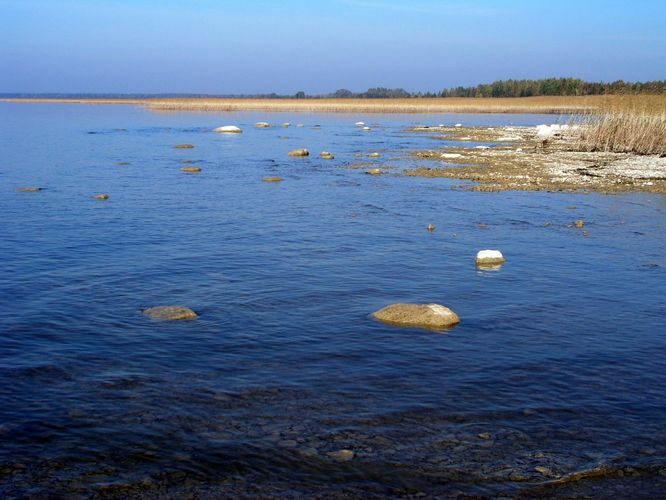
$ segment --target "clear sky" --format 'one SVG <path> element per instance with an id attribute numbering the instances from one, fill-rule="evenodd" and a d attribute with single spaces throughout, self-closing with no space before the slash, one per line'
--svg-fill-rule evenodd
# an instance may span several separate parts
<path id="1" fill-rule="evenodd" d="M 666 0 L 526 0 L 325 0 L 0 0 L 0 92 L 229 93 L 327 93 L 343 87 L 359 92 L 375 86 L 402 87 L 410 91 L 435 91 L 458 85 L 472 85 L 498 79 L 572 76 L 590 80 L 639 80 L 666 79 Z"/>

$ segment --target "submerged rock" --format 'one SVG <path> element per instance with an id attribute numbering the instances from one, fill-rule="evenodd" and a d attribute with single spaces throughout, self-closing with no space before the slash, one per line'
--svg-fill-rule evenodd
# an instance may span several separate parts
<path id="1" fill-rule="evenodd" d="M 323 159 L 330 160 L 334 159 L 334 155 L 331 153 L 327 151 L 323 151 L 320 153 L 320 157 Z"/>
<path id="2" fill-rule="evenodd" d="M 344 462 L 352 460 L 354 457 L 354 452 L 350 450 L 346 449 L 334 451 L 327 453 L 328 457 L 333 459 L 337 461 Z"/>
<path id="3" fill-rule="evenodd" d="M 187 167 L 183 167 L 180 169 L 182 172 L 189 173 L 198 173 L 202 171 L 203 170 L 199 167 L 196 167 L 191 166 Z"/>
<path id="4" fill-rule="evenodd" d="M 579 219 L 579 220 L 574 221 L 574 224 L 576 228 L 580 228 L 584 227 L 585 223 L 584 220 Z"/>
<path id="5" fill-rule="evenodd" d="M 109 197 L 109 195 L 105 193 L 101 193 L 96 195 L 93 197 L 97 200 L 107 200 Z"/>
<path id="6" fill-rule="evenodd" d="M 478 252 L 475 261 L 477 266 L 481 267 L 490 266 L 494 267 L 496 266 L 500 266 L 505 263 L 505 258 L 499 250 L 483 250 Z"/>
<path id="7" fill-rule="evenodd" d="M 228 126 L 222 126 L 214 129 L 213 131 L 219 133 L 242 133 L 242 131 L 239 127 L 231 125 L 226 125 Z"/>
<path id="8" fill-rule="evenodd" d="M 173 146 L 176 149 L 191 149 L 195 147 L 191 144 L 177 144 Z"/>
<path id="9" fill-rule="evenodd" d="M 270 176 L 268 177 L 264 177 L 262 180 L 263 182 L 272 183 L 280 182 L 284 180 L 284 179 L 278 176 Z"/>
<path id="10" fill-rule="evenodd" d="M 266 128 L 270 127 L 270 124 L 267 122 L 258 122 L 253 125 L 257 128 Z"/>
<path id="11" fill-rule="evenodd" d="M 410 304 L 398 303 L 387 306 L 372 314 L 375 319 L 390 324 L 401 326 L 411 326 L 432 329 L 439 329 L 453 326 L 461 321 L 457 314 L 447 307 L 437 304 Z"/>
<path id="12" fill-rule="evenodd" d="M 16 189 L 16 191 L 21 192 L 38 192 L 44 189 L 40 187 L 20 187 Z"/>
<path id="13" fill-rule="evenodd" d="M 298 148 L 300 149 L 296 149 L 289 152 L 288 155 L 292 157 L 304 157 L 309 156 L 309 152 L 307 149 L 303 148 Z"/>
<path id="14" fill-rule="evenodd" d="M 185 306 L 158 306 L 143 310 L 143 314 L 147 315 L 152 319 L 170 321 L 192 319 L 196 318 L 197 314 L 191 309 Z"/>

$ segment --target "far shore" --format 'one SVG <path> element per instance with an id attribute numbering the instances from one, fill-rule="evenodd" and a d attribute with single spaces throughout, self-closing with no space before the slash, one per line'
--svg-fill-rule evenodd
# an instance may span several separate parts
<path id="1" fill-rule="evenodd" d="M 506 98 L 428 98 L 384 99 L 335 99 L 321 98 L 298 99 L 292 98 L 270 99 L 229 98 L 31 98 L 2 98 L 0 102 L 25 103 L 46 103 L 116 105 L 140 105 L 154 111 L 238 112 L 244 111 L 291 112 L 362 113 L 504 113 L 527 114 L 570 114 L 581 113 L 610 106 L 624 100 L 640 102 L 652 100 L 663 100 L 664 96 L 614 96 L 577 96 L 528 97 Z"/>

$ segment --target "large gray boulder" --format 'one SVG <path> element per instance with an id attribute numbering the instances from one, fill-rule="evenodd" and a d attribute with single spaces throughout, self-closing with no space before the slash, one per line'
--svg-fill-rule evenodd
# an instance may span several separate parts
<path id="1" fill-rule="evenodd" d="M 372 316 L 376 319 L 385 323 L 400 326 L 410 326 L 431 329 L 441 329 L 450 327 L 460 322 L 460 319 L 457 314 L 447 307 L 437 304 L 413 304 L 397 303 L 385 307 L 375 312 Z"/>

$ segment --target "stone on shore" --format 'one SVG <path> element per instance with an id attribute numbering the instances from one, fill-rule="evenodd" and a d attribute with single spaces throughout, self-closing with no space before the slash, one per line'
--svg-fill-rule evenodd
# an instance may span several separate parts
<path id="1" fill-rule="evenodd" d="M 267 122 L 258 122 L 253 125 L 257 128 L 266 128 L 270 127 L 270 124 Z"/>
<path id="2" fill-rule="evenodd" d="M 173 146 L 176 149 L 191 149 L 195 147 L 191 144 L 177 144 Z"/>
<path id="3" fill-rule="evenodd" d="M 323 159 L 330 160 L 334 159 L 334 155 L 331 153 L 327 151 L 323 151 L 320 153 L 320 157 Z"/>
<path id="4" fill-rule="evenodd" d="M 385 323 L 399 326 L 414 327 L 420 327 L 428 329 L 440 329 L 452 326 L 460 322 L 458 315 L 447 307 L 437 304 L 407 304 L 400 303 L 387 306 L 375 312 L 372 316 L 376 319 Z"/>
<path id="5" fill-rule="evenodd" d="M 20 187 L 16 189 L 16 191 L 21 192 L 38 192 L 42 190 L 44 188 L 38 187 Z"/>
<path id="6" fill-rule="evenodd" d="M 288 155 L 292 157 L 304 157 L 309 156 L 309 152 L 307 149 L 303 148 L 298 148 L 300 149 L 296 149 L 289 152 Z"/>
<path id="7" fill-rule="evenodd" d="M 109 197 L 109 195 L 105 193 L 101 193 L 96 195 L 93 197 L 97 200 L 107 200 Z"/>
<path id="8" fill-rule="evenodd" d="M 481 267 L 490 266 L 499 266 L 505 263 L 505 258 L 499 250 L 483 250 L 478 252 L 475 261 L 477 266 Z"/>
<path id="9" fill-rule="evenodd" d="M 278 176 L 267 176 L 269 177 L 265 177 L 261 180 L 264 182 L 271 183 L 275 183 L 283 181 L 283 178 L 282 178 Z"/>
<path id="10" fill-rule="evenodd" d="M 152 319 L 170 321 L 193 319 L 197 317 L 197 314 L 189 308 L 184 306 L 156 306 L 143 311 L 143 313 Z"/>
<path id="11" fill-rule="evenodd" d="M 192 167 L 182 167 L 180 170 L 185 173 L 198 173 L 202 171 L 203 170 L 199 167 L 194 167 L 190 166 Z"/>
<path id="12" fill-rule="evenodd" d="M 214 129 L 213 131 L 219 133 L 242 133 L 242 131 L 239 127 L 231 125 L 226 125 L 228 126 L 222 126 Z"/>

